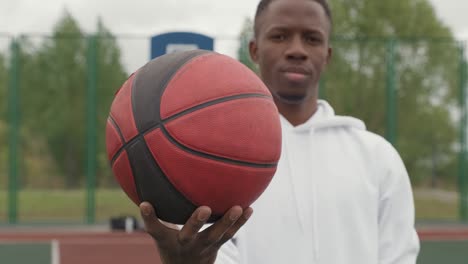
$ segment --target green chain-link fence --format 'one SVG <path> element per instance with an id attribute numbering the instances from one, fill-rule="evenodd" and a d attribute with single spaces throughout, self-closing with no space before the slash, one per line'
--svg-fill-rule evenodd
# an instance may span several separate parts
<path id="1" fill-rule="evenodd" d="M 104 146 L 105 122 L 113 95 L 130 73 L 149 59 L 149 37 L 112 36 L 104 32 L 92 36 L 70 35 L 12 37 L 0 34 L 0 222 L 13 224 L 22 223 L 91 223 L 106 221 L 109 217 L 121 214 L 138 214 L 137 209 L 119 188 L 110 172 Z M 364 120 L 370 130 L 384 136 L 397 147 L 407 166 L 415 189 L 416 209 L 419 220 L 435 220 L 468 221 L 468 191 L 466 126 L 467 122 L 466 91 L 467 76 L 466 47 L 464 42 L 428 38 L 420 39 L 374 38 L 353 39 L 335 38 L 333 42 L 334 53 L 332 62 L 321 82 L 321 96 L 332 103 L 338 114 L 352 115 Z M 237 47 L 237 39 L 223 39 L 226 45 Z"/>

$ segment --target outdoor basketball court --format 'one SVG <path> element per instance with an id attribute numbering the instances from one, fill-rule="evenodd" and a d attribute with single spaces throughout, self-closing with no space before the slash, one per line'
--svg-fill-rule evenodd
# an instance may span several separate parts
<path id="1" fill-rule="evenodd" d="M 127 233 L 123 232 L 84 232 L 75 231 L 71 232 L 16 232 L 0 233 L 0 255 L 1 263 L 16 264 L 80 264 L 84 263 L 91 264 L 125 264 L 129 263 L 150 264 L 159 264 L 156 249 L 152 240 L 148 235 L 142 232 Z M 468 264 L 468 229 L 453 229 L 447 230 L 424 230 L 419 233 L 422 240 L 421 253 L 418 260 L 418 264 Z"/>

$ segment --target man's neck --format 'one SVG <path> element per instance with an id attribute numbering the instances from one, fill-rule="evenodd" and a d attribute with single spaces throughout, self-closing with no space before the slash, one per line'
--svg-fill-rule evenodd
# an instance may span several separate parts
<path id="1" fill-rule="evenodd" d="M 281 115 L 287 119 L 292 126 L 297 126 L 302 124 L 309 120 L 313 116 L 317 110 L 317 98 L 308 102 L 301 103 L 297 104 L 286 104 L 275 100 L 275 102 Z"/>

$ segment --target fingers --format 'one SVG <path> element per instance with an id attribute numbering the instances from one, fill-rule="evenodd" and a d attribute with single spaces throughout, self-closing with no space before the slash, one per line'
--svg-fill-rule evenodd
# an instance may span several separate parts
<path id="1" fill-rule="evenodd" d="M 196 209 L 192 215 L 186 223 L 182 228 L 178 235 L 178 239 L 181 244 L 186 244 L 193 240 L 203 226 L 209 218 L 211 215 L 211 210 L 210 208 L 205 206 L 200 206 L 197 210 Z"/>
<path id="2" fill-rule="evenodd" d="M 140 207 L 140 213 L 143 219 L 145 226 L 146 231 L 154 238 L 157 240 L 160 240 L 164 238 L 167 232 L 167 227 L 159 221 L 159 220 L 156 215 L 155 211 L 153 207 L 150 203 L 146 202 L 142 202 L 139 207 Z"/>
<path id="3" fill-rule="evenodd" d="M 176 238 L 178 244 L 182 246 L 196 240 L 196 244 L 206 249 L 213 248 L 219 248 L 227 241 L 233 237 L 236 233 L 247 221 L 253 212 L 252 208 L 248 208 L 244 210 L 239 206 L 232 207 L 223 217 L 206 229 L 200 232 L 201 228 L 205 225 L 212 213 L 210 207 L 202 206 L 197 208 L 189 219 L 179 232 L 174 232 L 175 230 L 167 226 L 158 219 L 152 205 L 147 202 L 140 203 L 140 210 L 145 226 L 147 232 L 155 239 L 159 242 L 165 241 L 169 238 Z M 173 236 L 176 234 L 177 238 Z"/>
<path id="4" fill-rule="evenodd" d="M 254 210 L 250 207 L 246 209 L 245 209 L 241 217 L 224 233 L 222 238 L 218 241 L 216 247 L 220 247 L 226 242 L 232 238 L 234 237 L 234 236 L 237 232 L 248 220 L 252 214 Z"/>
<path id="5" fill-rule="evenodd" d="M 243 209 L 239 206 L 234 206 L 219 220 L 211 226 L 199 234 L 203 237 L 202 238 L 206 245 L 215 245 L 219 243 L 223 238 L 226 232 L 228 232 L 230 228 L 234 225 L 243 214 Z"/>

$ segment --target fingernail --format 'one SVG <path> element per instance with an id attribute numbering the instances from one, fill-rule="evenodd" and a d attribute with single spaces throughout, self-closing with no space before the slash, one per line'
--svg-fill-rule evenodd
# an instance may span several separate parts
<path id="1" fill-rule="evenodd" d="M 205 211 L 202 211 L 198 213 L 198 220 L 201 221 L 206 221 L 209 217 L 209 213 Z"/>
<path id="2" fill-rule="evenodd" d="M 151 211 L 149 207 L 147 206 L 142 206 L 141 208 L 142 212 L 145 216 L 149 216 L 151 213 Z"/>

